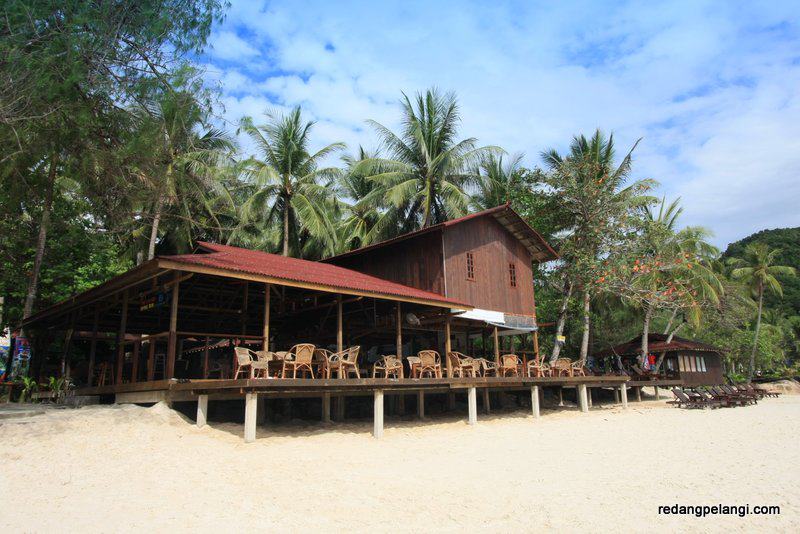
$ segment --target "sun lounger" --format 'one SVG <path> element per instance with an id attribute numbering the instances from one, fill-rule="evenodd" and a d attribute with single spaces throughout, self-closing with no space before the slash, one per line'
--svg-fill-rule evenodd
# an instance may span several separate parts
<path id="1" fill-rule="evenodd" d="M 722 385 L 718 388 L 731 395 L 738 396 L 741 398 L 746 399 L 751 403 L 756 404 L 759 398 L 756 393 L 746 392 L 742 392 L 730 386 Z"/>

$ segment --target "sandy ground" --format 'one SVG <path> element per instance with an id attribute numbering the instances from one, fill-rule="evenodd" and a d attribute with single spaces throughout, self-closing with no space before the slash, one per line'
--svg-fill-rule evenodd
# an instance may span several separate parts
<path id="1" fill-rule="evenodd" d="M 629 409 L 596 406 L 588 415 L 570 409 L 546 410 L 538 421 L 521 411 L 480 417 L 477 427 L 469 427 L 462 418 L 433 419 L 425 423 L 388 421 L 383 440 L 372 439 L 369 422 L 260 429 L 254 444 L 243 444 L 241 424 L 217 424 L 201 429 L 165 406 L 90 407 L 35 416 L 27 423 L 0 423 L 0 531 L 38 532 L 215 531 L 419 531 L 597 531 L 611 528 L 662 533 L 682 528 L 693 532 L 742 531 L 800 531 L 800 396 L 785 396 L 750 407 L 707 411 L 678 410 L 656 401 L 631 404 Z M 657 506 L 677 504 L 780 505 L 780 516 L 719 516 L 702 518 L 658 515 Z"/>

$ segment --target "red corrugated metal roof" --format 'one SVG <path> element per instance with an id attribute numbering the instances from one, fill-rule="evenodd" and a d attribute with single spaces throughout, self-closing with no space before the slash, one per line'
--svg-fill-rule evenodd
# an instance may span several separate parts
<path id="1" fill-rule="evenodd" d="M 352 270 L 324 263 L 282 256 L 264 252 L 198 241 L 198 252 L 194 254 L 163 256 L 159 258 L 185 264 L 210 267 L 230 271 L 266 276 L 288 281 L 292 281 L 339 289 L 372 293 L 389 296 L 430 301 L 449 305 L 453 307 L 472 309 L 471 305 L 431 292 L 411 287 Z"/>

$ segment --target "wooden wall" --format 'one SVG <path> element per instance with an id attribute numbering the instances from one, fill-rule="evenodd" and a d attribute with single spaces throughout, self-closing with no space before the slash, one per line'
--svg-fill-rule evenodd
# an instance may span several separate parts
<path id="1" fill-rule="evenodd" d="M 413 287 L 444 295 L 444 284 L 442 252 L 442 235 L 440 231 L 434 231 L 351 256 L 332 259 L 330 263 Z"/>
<path id="2" fill-rule="evenodd" d="M 724 378 L 721 358 L 719 354 L 714 352 L 698 351 L 682 351 L 678 353 L 679 366 L 680 364 L 681 356 L 687 356 L 691 357 L 698 356 L 704 358 L 706 368 L 706 372 L 694 372 L 686 370 L 680 370 L 680 378 L 685 386 L 709 385 L 720 384 L 724 383 Z"/>
<path id="3" fill-rule="evenodd" d="M 467 302 L 477 308 L 530 316 L 534 314 L 534 294 L 531 256 L 527 249 L 499 223 L 492 217 L 480 217 L 444 229 L 444 243 L 446 296 Z M 473 252 L 475 275 L 475 280 L 467 280 L 466 252 Z M 517 283 L 515 288 L 510 285 L 509 263 L 515 263 Z"/>

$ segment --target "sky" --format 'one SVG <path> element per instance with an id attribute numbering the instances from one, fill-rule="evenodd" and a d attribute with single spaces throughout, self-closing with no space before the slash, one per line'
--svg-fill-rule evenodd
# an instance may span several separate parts
<path id="1" fill-rule="evenodd" d="M 566 151 L 574 134 L 591 134 L 597 127 L 612 134 L 620 157 L 641 137 L 635 153 L 632 178 L 653 178 L 661 184 L 656 195 L 682 199 L 682 225 L 703 225 L 713 232 L 712 242 L 721 247 L 761 229 L 800 226 L 800 2 L 705 2 L 700 0 L 667 2 L 453 2 L 233 1 L 225 20 L 214 28 L 206 52 L 199 58 L 208 84 L 220 89 L 220 116 L 232 131 L 246 114 L 262 125 L 265 111 L 278 112 L 300 105 L 308 119 L 316 121 L 311 138 L 315 148 L 343 140 L 353 154 L 359 145 L 375 149 L 379 142 L 365 120 L 373 119 L 396 131 L 400 119 L 399 98 L 432 88 L 456 92 L 461 110 L 460 138 L 476 137 L 480 145 L 498 145 L 511 154 L 523 153 L 525 166 L 540 165 L 540 152 L 550 148 Z M 246 154 L 254 150 L 246 139 L 239 139 Z"/>

